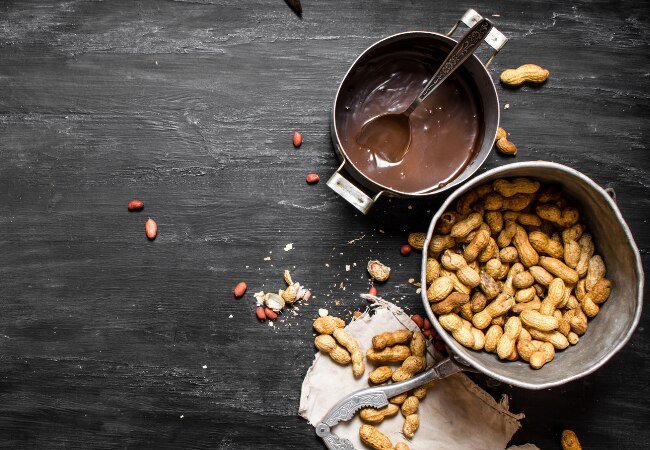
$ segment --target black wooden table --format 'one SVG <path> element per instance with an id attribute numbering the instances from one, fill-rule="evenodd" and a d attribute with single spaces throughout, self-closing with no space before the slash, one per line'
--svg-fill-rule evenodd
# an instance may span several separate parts
<path id="1" fill-rule="evenodd" d="M 419 310 L 419 297 L 408 280 L 419 273 L 418 256 L 400 257 L 399 248 L 409 231 L 424 229 L 442 199 L 382 201 L 371 214 L 363 218 L 325 186 L 324 181 L 338 165 L 329 136 L 330 108 L 339 81 L 357 54 L 383 36 L 412 28 L 445 32 L 470 5 L 493 20 L 511 40 L 489 70 L 495 79 L 503 69 L 533 62 L 552 70 L 544 87 L 509 90 L 498 86 L 503 124 L 520 150 L 514 161 L 543 159 L 571 165 L 617 193 L 617 200 L 641 250 L 645 267 L 650 267 L 648 121 L 650 109 L 649 6 L 643 1 L 484 1 L 473 3 L 385 0 L 303 0 L 304 14 L 301 20 L 281 0 L 131 1 L 31 1 L 1 2 L 0 17 L 0 447 L 260 448 L 323 448 L 310 426 L 297 415 L 301 381 L 313 358 L 311 322 L 321 307 L 341 317 L 365 305 L 358 295 L 369 288 L 365 262 L 378 256 L 394 269 L 391 279 L 379 292 L 412 312 Z M 531 392 L 476 379 L 493 394 L 508 393 L 513 411 L 527 413 L 513 443 L 532 442 L 545 449 L 558 448 L 561 429 L 573 428 L 587 449 L 650 448 L 649 309 L 630 343 L 599 372 L 551 391 Z M 280 289 L 284 268 L 312 290 L 315 296 L 272 326 L 255 320 L 253 291 Z M 160 235 L 153 243 L 144 238 L 144 222 L 149 215 L 157 220 Z M 247 280 L 250 292 L 242 299 L 233 299 L 232 288 L 239 280 Z M 127 213 L 125 204 L 132 198 L 144 199 L 143 213 Z M 491 154 L 482 171 L 513 161 Z M 294 128 L 304 133 L 304 144 L 297 151 L 290 143 Z M 310 187 L 304 180 L 310 171 L 321 174 L 321 183 Z"/>

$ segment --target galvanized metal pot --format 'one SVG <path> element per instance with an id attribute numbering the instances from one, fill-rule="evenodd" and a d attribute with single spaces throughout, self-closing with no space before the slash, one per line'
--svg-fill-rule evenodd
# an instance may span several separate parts
<path id="1" fill-rule="evenodd" d="M 383 49 L 398 41 L 425 40 L 427 45 L 449 51 L 458 43 L 450 36 L 462 22 L 470 28 L 483 17 L 470 8 L 446 35 L 432 32 L 418 31 L 400 33 L 385 38 L 371 46 L 360 55 L 345 75 L 337 91 L 332 112 L 331 137 L 337 154 L 342 164 L 328 181 L 328 186 L 363 213 L 367 213 L 380 196 L 385 195 L 403 197 L 417 197 L 435 194 L 448 190 L 468 179 L 482 164 L 490 153 L 499 123 L 500 110 L 495 86 L 486 68 L 497 53 L 507 43 L 507 38 L 494 27 L 484 41 L 493 49 L 493 54 L 484 65 L 476 55 L 471 56 L 463 65 L 475 87 L 474 94 L 482 106 L 484 119 L 484 132 L 479 151 L 461 174 L 450 183 L 434 191 L 418 192 L 400 192 L 372 181 L 359 170 L 350 161 L 342 145 L 337 126 L 336 112 L 341 92 L 347 80 L 357 67 L 370 58 L 381 54 Z"/>
<path id="2" fill-rule="evenodd" d="M 640 255 L 629 229 L 611 196 L 587 176 L 569 167 L 560 164 L 542 161 L 509 164 L 489 171 L 473 179 L 451 194 L 432 219 L 427 235 L 422 257 L 422 301 L 426 312 L 434 327 L 454 354 L 469 366 L 493 378 L 509 384 L 528 389 L 540 389 L 553 387 L 576 379 L 592 373 L 604 364 L 627 343 L 639 322 L 642 308 L 644 277 Z M 437 221 L 452 204 L 468 190 L 504 177 L 526 177 L 543 182 L 560 184 L 573 205 L 578 207 L 593 236 L 597 254 L 601 255 L 606 263 L 608 279 L 612 281 L 612 290 L 609 300 L 603 305 L 599 314 L 589 322 L 589 328 L 578 344 L 556 354 L 554 360 L 539 370 L 531 369 L 527 362 L 504 362 L 495 355 L 482 351 L 474 351 L 461 345 L 441 326 L 430 308 L 426 295 L 426 272 L 427 248 Z"/>

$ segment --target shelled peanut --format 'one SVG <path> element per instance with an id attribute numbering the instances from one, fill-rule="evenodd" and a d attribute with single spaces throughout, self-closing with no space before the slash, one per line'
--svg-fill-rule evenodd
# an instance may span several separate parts
<path id="1" fill-rule="evenodd" d="M 384 333 L 374 336 L 372 340 L 372 346 L 366 353 L 367 361 L 378 364 L 375 369 L 368 373 L 368 382 L 372 385 L 379 385 L 391 382 L 396 383 L 410 379 L 427 369 L 426 356 L 426 338 L 421 331 L 414 332 L 402 329 Z M 402 433 L 409 439 L 413 438 L 419 424 L 418 408 L 420 401 L 425 397 L 427 390 L 435 384 L 431 382 L 422 386 L 389 399 L 389 405 L 381 408 L 365 408 L 360 411 L 360 417 L 365 423 L 376 425 L 382 422 L 386 418 L 401 412 L 404 419 Z M 362 427 L 360 433 L 371 433 L 380 442 L 386 442 L 380 435 L 379 431 Z M 414 322 L 424 327 L 424 320 L 421 316 L 415 315 Z M 376 448 L 367 439 L 362 441 L 371 447 Z M 398 448 L 409 448 L 403 444 Z"/>
<path id="2" fill-rule="evenodd" d="M 539 369 L 554 358 L 555 352 L 577 344 L 588 328 L 588 320 L 596 316 L 611 294 L 612 283 L 605 278 L 606 266 L 601 256 L 595 253 L 595 244 L 585 225 L 580 222 L 579 210 L 568 204 L 559 187 L 554 185 L 541 186 L 539 182 L 524 178 L 498 180 L 472 189 L 459 198 L 454 209 L 445 212 L 438 221 L 428 247 L 427 274 L 427 298 L 441 325 L 461 344 L 472 349 L 496 353 L 501 360 L 525 360 L 535 369 Z"/>

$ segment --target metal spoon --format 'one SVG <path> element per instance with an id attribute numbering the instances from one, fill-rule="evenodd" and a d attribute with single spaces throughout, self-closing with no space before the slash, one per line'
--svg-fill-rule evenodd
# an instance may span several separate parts
<path id="1" fill-rule="evenodd" d="M 357 138 L 359 144 L 370 149 L 376 154 L 391 163 L 396 163 L 402 160 L 408 151 L 411 140 L 411 128 L 409 118 L 410 114 L 450 75 L 468 59 L 478 47 L 491 30 L 493 26 L 488 19 L 483 18 L 474 25 L 452 49 L 437 71 L 422 91 L 405 111 L 401 113 L 390 113 L 377 116 L 367 121 L 363 126 Z"/>

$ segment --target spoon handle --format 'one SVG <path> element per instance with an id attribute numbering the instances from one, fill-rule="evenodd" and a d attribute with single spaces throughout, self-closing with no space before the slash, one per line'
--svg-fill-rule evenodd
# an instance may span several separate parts
<path id="1" fill-rule="evenodd" d="M 492 23 L 486 18 L 483 18 L 472 27 L 454 47 L 443 62 L 437 71 L 422 91 L 405 112 L 408 115 L 434 90 L 452 73 L 468 59 L 480 45 L 484 38 L 486 37 L 493 27 Z"/>

